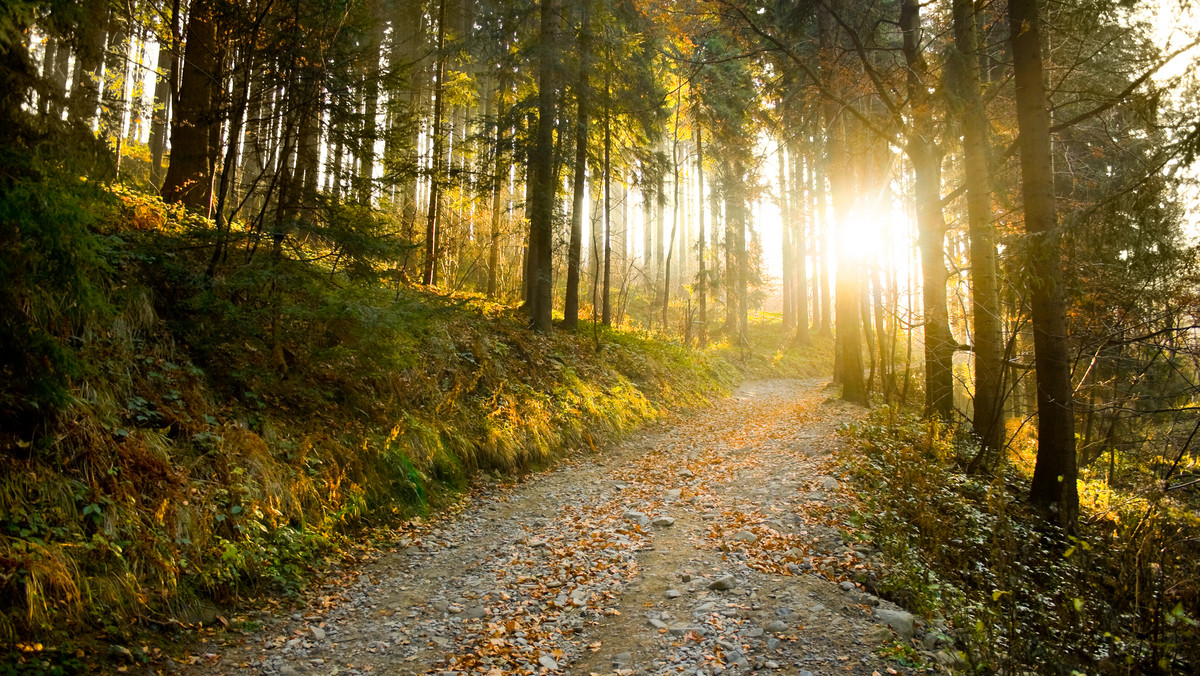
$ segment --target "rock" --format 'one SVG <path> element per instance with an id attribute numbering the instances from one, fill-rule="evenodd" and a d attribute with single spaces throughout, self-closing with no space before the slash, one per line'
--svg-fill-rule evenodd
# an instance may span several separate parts
<path id="1" fill-rule="evenodd" d="M 840 484 L 835 478 L 831 477 L 827 477 L 822 480 L 821 486 L 824 490 L 829 491 L 834 491 L 840 488 Z"/>
<path id="2" fill-rule="evenodd" d="M 648 620 L 647 624 L 657 630 L 666 629 L 668 628 L 668 625 L 664 622 L 656 618 L 652 618 Z"/>
<path id="3" fill-rule="evenodd" d="M 772 637 L 767 640 L 767 646 L 768 650 L 774 651 L 781 645 L 781 641 L 778 638 Z"/>
<path id="4" fill-rule="evenodd" d="M 725 575 L 709 583 L 708 588 L 714 590 L 722 591 L 731 590 L 737 587 L 738 583 L 736 579 L 733 575 Z"/>
<path id="5" fill-rule="evenodd" d="M 890 642 L 893 635 L 890 629 L 884 626 L 877 625 L 866 633 L 865 640 L 870 644 Z"/>
<path id="6" fill-rule="evenodd" d="M 899 636 L 906 642 L 912 638 L 914 634 L 914 617 L 912 614 L 902 610 L 893 610 L 879 607 L 876 611 L 876 616 L 880 623 L 889 626 L 896 631 Z"/>
<path id="7" fill-rule="evenodd" d="M 848 592 L 854 590 L 856 587 L 854 583 L 849 581 L 842 581 L 839 586 L 844 591 Z"/>
<path id="8" fill-rule="evenodd" d="M 619 668 L 628 665 L 632 660 L 632 654 L 629 652 L 621 652 L 614 656 L 613 661 L 613 666 Z"/>
<path id="9" fill-rule="evenodd" d="M 776 620 L 769 623 L 765 627 L 767 631 L 774 632 L 776 633 L 785 631 L 787 628 L 787 623 L 780 620 Z"/>
<path id="10" fill-rule="evenodd" d="M 299 676 L 299 672 L 293 667 L 289 665 L 284 665 L 279 668 L 278 672 L 279 676 Z"/>
<path id="11" fill-rule="evenodd" d="M 734 541 L 747 543 L 752 545 L 758 541 L 758 536 L 748 531 L 740 531 L 733 536 Z"/>
<path id="12" fill-rule="evenodd" d="M 671 489 L 665 492 L 665 498 L 668 500 L 676 500 L 680 497 L 682 492 L 681 489 Z"/>
<path id="13" fill-rule="evenodd" d="M 370 584 L 371 580 L 367 574 L 360 574 L 358 578 L 359 583 L 364 584 Z"/>
<path id="14" fill-rule="evenodd" d="M 675 519 L 670 517 L 661 516 L 651 521 L 651 525 L 659 527 L 670 527 L 675 523 Z"/>
<path id="15" fill-rule="evenodd" d="M 319 640 L 324 640 L 326 637 L 326 633 L 324 629 L 318 626 L 313 626 L 309 628 L 314 639 Z"/>
<path id="16" fill-rule="evenodd" d="M 665 594 L 666 598 L 671 599 L 676 599 L 682 596 L 682 594 L 680 591 L 673 589 L 668 589 Z"/>
<path id="17" fill-rule="evenodd" d="M 780 666 L 777 662 L 769 660 L 765 662 L 764 666 L 769 669 L 775 670 L 780 668 Z"/>
<path id="18" fill-rule="evenodd" d="M 690 632 L 695 632 L 702 635 L 705 633 L 704 628 L 696 626 L 681 623 L 679 624 L 671 625 L 668 630 L 672 635 L 681 636 Z"/>
<path id="19" fill-rule="evenodd" d="M 764 633 L 763 629 L 756 627 L 749 629 L 746 633 L 747 637 L 752 638 L 757 638 L 761 637 Z"/>
<path id="20" fill-rule="evenodd" d="M 816 614 L 822 612 L 826 610 L 825 606 L 819 603 L 812 606 L 808 609 L 810 613 Z"/>
<path id="21" fill-rule="evenodd" d="M 677 475 L 684 478 L 694 478 L 694 473 L 689 469 L 685 468 L 678 471 Z"/>
<path id="22" fill-rule="evenodd" d="M 538 663 L 542 666 L 550 670 L 557 670 L 558 666 L 557 661 L 552 657 L 548 655 L 543 655 L 538 658 Z"/>
<path id="23" fill-rule="evenodd" d="M 448 612 L 450 605 L 447 601 L 442 600 L 434 603 L 434 609 L 439 612 Z"/>
<path id="24" fill-rule="evenodd" d="M 691 582 L 693 578 L 692 574 L 685 572 L 680 575 L 681 581 L 685 583 Z"/>
<path id="25" fill-rule="evenodd" d="M 487 609 L 481 606 L 477 606 L 469 609 L 464 612 L 464 617 L 471 619 L 481 619 L 487 616 Z"/>
<path id="26" fill-rule="evenodd" d="M 712 611 L 716 606 L 715 602 L 709 602 L 704 603 L 696 608 L 696 612 L 705 613 Z"/>

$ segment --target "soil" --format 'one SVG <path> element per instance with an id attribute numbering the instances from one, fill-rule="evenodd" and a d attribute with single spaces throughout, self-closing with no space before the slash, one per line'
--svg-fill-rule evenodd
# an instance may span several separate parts
<path id="1" fill-rule="evenodd" d="M 460 510 L 430 523 L 419 523 L 350 576 L 331 576 L 298 611 L 263 613 L 256 631 L 228 632 L 200 647 L 180 668 L 186 674 L 520 674 L 684 674 L 704 676 L 726 673 L 846 674 L 905 673 L 917 647 L 930 658 L 947 638 L 871 592 L 883 560 L 846 520 L 853 507 L 832 455 L 842 441 L 836 431 L 866 411 L 832 398 L 823 381 L 774 380 L 750 383 L 716 405 L 511 484 L 493 483 L 473 493 Z"/>

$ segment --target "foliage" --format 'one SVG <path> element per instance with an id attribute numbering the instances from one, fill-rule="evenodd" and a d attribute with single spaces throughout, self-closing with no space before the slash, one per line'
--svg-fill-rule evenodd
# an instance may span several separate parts
<path id="1" fill-rule="evenodd" d="M 14 307 L 35 307 L 39 313 L 6 314 L 7 341 L 42 332 L 44 349 L 71 367 L 10 379 L 3 409 L 11 416 L 18 395 L 38 403 L 38 425 L 4 428 L 0 461 L 0 635 L 8 639 L 49 636 L 66 627 L 124 626 L 131 621 L 196 622 L 209 598 L 225 603 L 268 587 L 286 591 L 301 588 L 314 564 L 337 549 L 348 531 L 446 506 L 479 472 L 518 473 L 536 469 L 573 450 L 590 448 L 670 409 L 696 405 L 732 385 L 740 375 L 718 352 L 702 354 L 641 334 L 598 328 L 599 351 L 590 329 L 575 335 L 532 336 L 515 310 L 469 295 L 380 286 L 370 249 L 353 256 L 294 258 L 272 264 L 263 256 L 211 279 L 205 273 L 212 224 L 123 187 L 107 190 L 65 175 L 38 184 L 56 191 L 7 204 L 6 295 Z M 61 393 L 36 400 L 37 376 Z M 58 215 L 59 230 L 39 229 L 44 214 Z M 275 342 L 283 348 L 285 369 L 271 360 Z"/>
<path id="2" fill-rule="evenodd" d="M 890 563 L 878 591 L 922 615 L 948 618 L 977 670 L 1110 673 L 1190 671 L 1197 664 L 1200 635 L 1194 620 L 1200 610 L 1196 584 L 1200 551 L 1187 533 L 1196 527 L 1195 505 L 1185 505 L 1159 491 L 1120 491 L 1092 478 L 1081 483 L 1082 508 L 1079 532 L 1069 536 L 1045 524 L 1022 503 L 1031 469 L 1012 465 L 993 477 L 973 476 L 963 471 L 977 449 L 964 431 L 881 406 L 865 422 L 846 431 L 855 443 L 842 456 L 864 501 L 862 511 L 865 522 Z"/>

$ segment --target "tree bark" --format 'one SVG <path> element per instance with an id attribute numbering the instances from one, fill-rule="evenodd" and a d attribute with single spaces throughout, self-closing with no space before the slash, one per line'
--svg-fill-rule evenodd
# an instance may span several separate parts
<path id="1" fill-rule="evenodd" d="M 963 151 L 967 189 L 968 229 L 970 241 L 972 311 L 975 365 L 973 426 L 982 446 L 981 461 L 989 463 L 1002 448 L 1004 435 L 1002 384 L 1003 368 L 1003 344 L 996 258 L 996 235 L 990 212 L 988 125 L 982 101 L 974 4 L 972 0 L 953 0 L 953 19 L 955 38 L 954 60 L 958 90 L 957 100 L 964 134 Z"/>
<path id="2" fill-rule="evenodd" d="M 900 25 L 903 35 L 903 50 L 908 70 L 908 91 L 912 118 L 905 149 L 913 168 L 918 230 L 918 245 L 921 252 L 923 317 L 925 339 L 926 415 L 937 415 L 948 421 L 954 411 L 952 359 L 956 345 L 949 327 L 946 286 L 947 280 L 944 246 L 946 225 L 941 205 L 940 155 L 934 141 L 934 115 L 928 93 L 928 67 L 922 51 L 919 0 L 901 0 Z"/>
<path id="3" fill-rule="evenodd" d="M 552 314 L 552 218 L 556 187 L 553 181 L 555 106 L 554 66 L 555 62 L 554 38 L 555 0 L 542 0 L 540 11 L 541 25 L 540 29 L 541 47 L 538 71 L 538 111 L 533 162 L 529 163 L 533 174 L 530 179 L 530 236 L 532 264 L 529 268 L 532 278 L 529 311 L 533 330 L 544 333 L 550 331 Z"/>
<path id="4" fill-rule="evenodd" d="M 577 108 L 576 131 L 576 147 L 573 186 L 573 199 L 564 308 L 564 328 L 575 331 L 578 323 L 580 266 L 582 243 L 582 220 L 586 194 L 586 176 L 589 117 L 588 100 L 588 82 L 590 54 L 590 21 L 591 9 L 589 0 L 582 0 L 579 40 L 580 57 L 579 76 L 576 92 Z"/>
<path id="5" fill-rule="evenodd" d="M 214 81 L 213 76 L 217 68 L 217 18 L 215 14 L 215 0 L 195 0 L 191 7 L 187 30 L 182 79 L 172 118 L 170 162 L 161 192 L 164 202 L 181 203 L 188 207 L 207 214 L 211 207 L 213 182 L 210 158 L 212 150 L 210 146 L 211 129 L 216 123 L 213 108 Z"/>
<path id="6" fill-rule="evenodd" d="M 442 127 L 443 95 L 443 83 L 445 72 L 445 28 L 446 0 L 441 0 L 439 5 L 435 73 L 434 108 L 431 132 L 433 143 L 430 172 L 430 188 L 425 236 L 425 259 L 422 280 L 425 285 L 437 285 L 437 271 L 440 254 L 438 245 L 440 237 L 439 230 L 441 226 L 440 203 L 441 194 L 440 190 L 444 134 Z"/>
<path id="7" fill-rule="evenodd" d="M 160 43 L 157 65 L 157 72 L 151 120 L 151 131 L 149 139 L 149 147 L 152 158 L 152 183 L 159 184 L 163 179 L 162 163 L 166 148 L 167 123 L 173 110 L 173 104 L 178 71 L 177 37 L 180 11 L 179 0 L 174 0 L 172 8 L 169 43 Z"/>
<path id="8" fill-rule="evenodd" d="M 697 254 L 698 272 L 697 279 L 699 326 L 698 344 L 703 349 L 707 343 L 707 289 L 708 283 L 705 257 L 704 194 L 703 150 L 702 129 L 697 118 L 695 127 L 696 137 L 696 160 L 698 180 L 697 207 L 698 223 Z"/>
<path id="9" fill-rule="evenodd" d="M 1025 229 L 1029 237 L 1029 273 L 1032 280 L 1030 295 L 1033 325 L 1038 415 L 1038 449 L 1030 495 L 1031 502 L 1048 519 L 1068 529 L 1073 528 L 1078 514 L 1077 474 L 1070 360 L 1067 339 L 1065 302 L 1062 287 L 1062 262 L 1054 191 L 1048 104 L 1043 72 L 1038 0 L 1009 0 L 1009 19 L 1014 71 Z"/>
<path id="10" fill-rule="evenodd" d="M 80 37 L 76 55 L 72 86 L 68 107 L 68 117 L 71 123 L 90 127 L 95 119 L 100 97 L 100 89 L 109 15 L 109 8 L 106 0 L 88 0 L 85 12 L 87 29 L 83 31 Z"/>

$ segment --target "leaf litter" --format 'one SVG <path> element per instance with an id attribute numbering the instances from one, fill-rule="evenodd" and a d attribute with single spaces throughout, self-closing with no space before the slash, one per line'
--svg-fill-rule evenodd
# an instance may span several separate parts
<path id="1" fill-rule="evenodd" d="M 219 649 L 210 642 L 194 655 L 186 673 L 341 674 L 632 674 L 865 673 L 896 670 L 873 651 L 893 638 L 872 614 L 881 601 L 865 591 L 882 562 L 867 544 L 856 543 L 845 520 L 853 500 L 840 493 L 831 452 L 839 442 L 837 427 L 862 411 L 829 399 L 817 381 L 768 381 L 746 385 L 736 395 L 708 410 L 639 435 L 601 453 L 588 453 L 520 482 L 484 485 L 456 508 L 431 521 L 414 521 L 383 550 L 365 552 L 309 595 L 304 608 L 289 615 L 276 608 L 261 613 L 261 631 L 225 637 Z"/>

